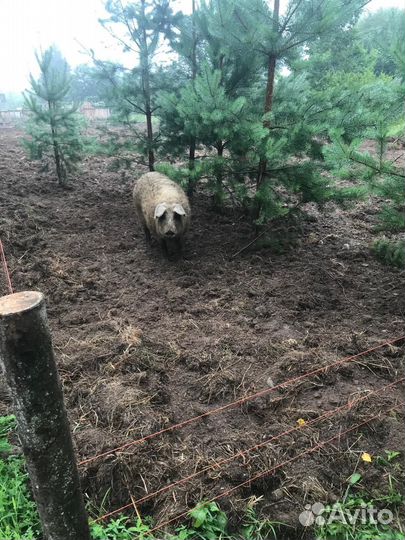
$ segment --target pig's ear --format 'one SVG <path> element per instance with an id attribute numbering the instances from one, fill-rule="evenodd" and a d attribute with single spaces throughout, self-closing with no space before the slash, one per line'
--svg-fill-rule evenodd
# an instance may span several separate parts
<path id="1" fill-rule="evenodd" d="M 165 212 L 167 208 L 167 205 L 163 203 L 160 203 L 155 207 L 154 216 L 155 219 L 162 217 Z"/>
<path id="2" fill-rule="evenodd" d="M 175 204 L 173 207 L 173 211 L 177 214 L 181 216 L 185 216 L 186 214 L 186 213 L 182 205 L 180 204 Z"/>

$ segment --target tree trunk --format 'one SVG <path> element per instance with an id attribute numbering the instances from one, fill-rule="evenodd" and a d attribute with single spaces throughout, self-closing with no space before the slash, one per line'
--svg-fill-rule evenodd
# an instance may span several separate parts
<path id="1" fill-rule="evenodd" d="M 274 90 L 275 74 L 276 70 L 277 54 L 275 50 L 268 56 L 267 73 L 267 82 L 265 99 L 264 110 L 264 114 L 270 113 L 272 109 Z M 261 158 L 259 163 L 256 186 L 256 190 L 260 188 L 266 175 L 267 166 L 267 162 L 266 158 Z M 278 32 L 280 0 L 274 0 L 273 19 L 273 32 Z M 263 123 L 264 127 L 270 128 L 270 119 L 265 119 Z"/>
<path id="2" fill-rule="evenodd" d="M 196 141 L 195 137 L 193 137 L 190 143 L 189 152 L 189 163 L 188 165 L 189 171 L 193 171 L 195 167 L 195 159 Z M 194 180 L 192 180 L 190 175 L 188 180 L 187 195 L 190 197 L 192 197 L 194 193 Z"/>
<path id="3" fill-rule="evenodd" d="M 222 206 L 223 183 L 223 178 L 222 169 L 219 169 L 216 173 L 216 190 L 214 194 L 214 208 L 218 209 Z M 219 140 L 215 145 L 217 152 L 217 157 L 223 157 L 224 145 L 223 141 Z"/>
<path id="4" fill-rule="evenodd" d="M 152 119 L 152 115 L 150 107 L 150 98 L 149 100 L 149 104 L 146 104 L 146 117 L 147 129 L 148 151 L 148 161 L 149 171 L 154 171 L 154 164 L 155 160 L 153 148 L 153 134 Z"/>
<path id="5" fill-rule="evenodd" d="M 197 61 L 196 52 L 197 42 L 195 20 L 195 0 L 192 0 L 192 55 L 191 59 L 192 67 L 192 81 L 195 81 L 197 74 Z M 197 138 L 193 137 L 190 142 L 189 151 L 189 171 L 194 170 L 195 166 L 195 157 L 196 143 L 196 139 Z M 193 196 L 194 186 L 192 183 L 191 179 L 189 179 L 188 191 L 188 195 Z"/>
<path id="6" fill-rule="evenodd" d="M 195 166 L 195 155 L 196 145 L 196 141 L 195 137 L 193 137 L 190 143 L 189 152 L 189 170 L 194 170 Z"/>
<path id="7" fill-rule="evenodd" d="M 277 59 L 275 55 L 271 55 L 268 60 L 267 81 L 264 112 L 267 113 L 271 111 L 272 109 L 274 90 L 274 86 L 276 66 L 276 61 Z M 264 126 L 268 128 L 270 127 L 270 122 L 267 118 L 264 122 Z"/>
<path id="8" fill-rule="evenodd" d="M 141 46 L 140 49 L 140 59 L 142 74 L 142 83 L 145 111 L 147 130 L 148 161 L 149 170 L 154 172 L 154 166 L 155 158 L 153 148 L 153 131 L 152 120 L 151 101 L 150 78 L 149 54 L 146 31 L 143 25 Z M 145 10 L 145 0 L 141 0 L 142 15 L 144 21 L 146 17 Z"/>
<path id="9" fill-rule="evenodd" d="M 57 175 L 59 184 L 63 187 L 66 183 L 66 175 L 63 166 L 58 143 L 57 138 L 57 128 L 54 117 L 54 110 L 55 108 L 53 103 L 48 100 L 48 107 L 51 114 L 50 126 L 51 130 L 52 143 L 53 149 Z"/>

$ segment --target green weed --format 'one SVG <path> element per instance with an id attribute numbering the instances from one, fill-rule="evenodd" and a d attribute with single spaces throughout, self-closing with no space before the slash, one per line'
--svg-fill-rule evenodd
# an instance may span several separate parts
<path id="1" fill-rule="evenodd" d="M 277 530 L 283 523 L 272 521 L 268 519 L 262 519 L 258 517 L 256 512 L 252 505 L 248 505 L 242 529 L 242 535 L 245 540 L 277 540 Z"/>
<path id="2" fill-rule="evenodd" d="M 399 460 L 400 452 L 394 451 L 385 451 L 384 455 L 375 457 L 372 465 L 381 469 L 381 476 L 385 481 L 379 493 L 367 493 L 363 484 L 363 475 L 357 471 L 357 466 L 348 480 L 346 492 L 341 501 L 326 507 L 318 518 L 315 533 L 316 540 L 405 540 L 399 524 L 398 511 L 405 499 L 398 489 L 399 481 L 394 477 L 403 472 L 402 464 Z M 190 524 L 178 526 L 174 535 L 167 534 L 155 536 L 151 534 L 152 526 L 148 519 L 142 520 L 139 515 L 136 519 L 123 516 L 105 523 L 90 523 L 91 536 L 93 540 L 153 540 L 157 538 L 164 538 L 168 540 L 276 540 L 281 523 L 260 518 L 255 511 L 256 498 L 249 503 L 240 530 L 236 533 L 228 533 L 228 518 L 215 502 L 202 502 L 189 512 Z M 38 540 L 41 536 L 39 518 L 28 487 L 28 477 L 22 457 L 11 455 L 12 447 L 8 440 L 9 433 L 15 429 L 15 416 L 0 417 L 0 539 L 15 540 Z M 385 524 L 369 517 L 382 509 L 388 509 L 392 514 L 392 522 Z M 97 513 L 104 513 L 109 492 Z"/>
<path id="3" fill-rule="evenodd" d="M 25 467 L 23 458 L 15 456 L 9 456 L 4 458 L 0 456 L 0 538 L 10 540 L 34 540 L 40 537 L 40 528 L 39 519 L 34 502 L 32 500 L 28 487 L 28 477 Z M 0 453 L 9 452 L 13 449 L 8 441 L 8 435 L 15 427 L 15 416 L 0 417 Z"/>
<path id="4" fill-rule="evenodd" d="M 400 527 L 397 514 L 399 507 L 403 504 L 404 498 L 397 488 L 399 483 L 392 474 L 392 470 L 400 470 L 400 465 L 395 463 L 401 452 L 391 451 L 385 451 L 385 456 L 379 456 L 375 458 L 375 466 L 384 469 L 382 476 L 386 481 L 380 488 L 382 493 L 369 494 L 362 484 L 363 478 L 362 474 L 355 470 L 348 480 L 348 487 L 342 500 L 330 505 L 326 506 L 317 520 L 318 524 L 315 529 L 316 540 L 405 540 L 405 536 Z"/>
<path id="5" fill-rule="evenodd" d="M 129 525 L 129 518 L 122 516 L 106 524 L 90 523 L 91 536 L 93 540 L 142 540 L 146 538 L 152 539 L 150 535 L 149 536 L 150 527 L 147 525 L 138 517 L 134 525 Z"/>

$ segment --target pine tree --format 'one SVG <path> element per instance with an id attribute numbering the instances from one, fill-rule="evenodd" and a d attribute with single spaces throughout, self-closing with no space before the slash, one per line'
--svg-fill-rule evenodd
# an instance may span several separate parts
<path id="1" fill-rule="evenodd" d="M 161 35 L 167 35 L 178 59 L 165 69 L 149 69 L 151 113 L 159 115 L 160 127 L 159 139 L 146 140 L 145 149 L 159 149 L 171 162 L 179 157 L 186 166 L 173 170 L 167 164 L 163 166 L 166 173 L 195 183 L 202 177 L 219 205 L 228 199 L 249 211 L 256 226 L 295 210 L 303 203 L 314 201 L 320 204 L 330 200 L 340 201 L 362 195 L 365 191 L 365 183 L 342 188 L 325 172 L 333 166 L 328 156 L 325 162 L 322 147 L 330 137 L 341 137 L 343 145 L 349 145 L 361 135 L 373 137 L 380 118 L 390 119 L 390 134 L 395 126 L 391 120 L 402 113 L 400 105 L 394 105 L 397 84 L 387 75 L 376 76 L 377 53 L 370 54 L 361 38 L 357 23 L 364 0 L 291 0 L 285 12 L 281 12 L 279 0 L 273 0 L 271 5 L 261 0 L 208 0 L 194 6 L 192 16 L 177 17 L 174 25 L 169 7 L 163 20 L 153 12 L 158 3 L 149 6 L 145 12 L 151 41 L 148 50 L 153 51 Z M 122 110 L 128 117 L 136 111 L 144 113 L 148 108 L 145 99 L 142 64 L 129 72 L 110 65 L 111 73 L 117 82 L 112 87 Z M 127 11 L 123 20 L 116 12 L 109 21 L 125 23 L 130 35 L 138 35 L 139 25 L 127 25 L 133 12 Z M 139 44 L 127 46 L 139 53 Z M 282 71 L 289 67 L 289 75 Z"/>
<path id="2" fill-rule="evenodd" d="M 387 75 L 375 69 L 375 56 L 369 67 L 365 66 L 363 72 L 346 73 L 342 71 L 329 78 L 332 87 L 338 80 L 345 93 L 345 98 L 334 117 L 328 117 L 329 133 L 333 144 L 324 147 L 324 154 L 328 165 L 336 176 L 355 176 L 357 185 L 384 200 L 380 214 L 377 229 L 397 236 L 405 231 L 405 174 L 395 161 L 390 159 L 387 151 L 390 142 L 404 137 L 405 133 L 404 106 L 405 98 L 404 75 L 400 68 L 403 62 L 402 53 L 403 43 L 399 38 L 403 33 L 403 28 L 397 28 L 397 34 L 393 34 L 391 42 L 397 44 L 395 48 L 391 46 L 392 58 L 391 66 L 394 76 Z M 389 264 L 403 266 L 405 258 L 404 242 L 400 240 L 383 238 L 376 242 L 373 250 L 378 257 Z M 361 148 L 365 140 L 374 141 L 375 151 L 372 155 Z M 386 17 L 381 17 L 377 20 L 384 22 Z M 374 28 L 374 32 L 379 33 L 378 28 Z M 402 74 L 401 78 L 394 74 Z"/>
<path id="3" fill-rule="evenodd" d="M 169 4 L 169 0 L 141 0 L 125 4 L 119 0 L 108 0 L 105 6 L 111 17 L 100 22 L 123 47 L 124 52 L 133 53 L 135 57 L 133 69 L 127 70 L 120 65 L 99 61 L 92 55 L 95 62 L 111 85 L 110 98 L 118 113 L 120 119 L 128 125 L 132 123 L 134 116 L 141 114 L 145 117 L 146 125 L 146 136 L 138 132 L 136 135 L 138 140 L 138 148 L 146 152 L 149 170 L 154 171 L 156 138 L 154 132 L 152 119 L 156 110 L 155 97 L 153 59 L 158 47 L 162 35 L 170 35 L 170 29 L 173 17 Z M 123 31 L 123 35 L 117 34 L 116 29 L 118 24 L 117 32 Z"/>
<path id="4" fill-rule="evenodd" d="M 189 79 L 194 82 L 199 71 L 201 62 L 198 56 L 198 49 L 201 36 L 198 31 L 196 17 L 197 12 L 196 5 L 196 1 L 192 0 L 192 12 L 190 16 L 186 16 L 182 14 L 178 16 L 176 24 L 177 32 L 172 32 L 170 43 L 172 48 L 178 55 L 180 59 L 178 63 L 186 74 L 185 85 Z M 171 115 L 166 114 L 167 110 L 163 107 L 161 118 L 165 124 L 166 132 L 166 146 L 170 137 L 169 132 L 173 135 L 178 126 L 179 118 Z M 194 171 L 195 165 L 196 139 L 195 135 L 190 134 L 186 141 L 183 141 L 183 146 L 185 142 L 189 149 L 188 155 L 189 157 L 188 166 L 190 171 Z M 190 179 L 188 189 L 190 195 L 192 193 L 193 185 Z M 167 104 L 170 109 L 170 98 Z M 174 140 L 170 141 L 173 145 Z"/>
<path id="5" fill-rule="evenodd" d="M 306 146 L 311 147 L 310 139 L 314 136 L 315 121 L 309 122 L 308 112 L 314 106 L 305 95 L 301 95 L 301 101 L 306 101 L 306 109 L 301 108 L 301 118 L 289 119 L 288 124 L 276 122 L 278 102 L 280 95 L 278 84 L 283 78 L 277 77 L 278 67 L 288 65 L 308 51 L 313 43 L 322 43 L 330 34 L 343 31 L 355 23 L 363 5 L 360 0 L 323 0 L 311 1 L 293 0 L 289 3 L 285 14 L 280 14 L 280 0 L 273 0 L 272 10 L 265 1 L 255 0 L 248 4 L 236 1 L 232 16 L 223 20 L 224 33 L 232 38 L 234 47 L 243 49 L 252 48 L 262 59 L 266 71 L 263 110 L 263 126 L 268 133 L 257 146 L 259 154 L 258 170 L 256 180 L 257 202 L 255 213 L 259 222 L 267 218 L 263 213 L 263 202 L 267 195 L 275 191 L 265 186 L 260 194 L 264 182 L 276 184 L 278 180 L 270 170 L 275 168 L 271 162 L 275 143 L 279 144 L 286 138 L 291 140 L 283 146 L 285 151 L 293 149 L 291 136 L 297 140 L 297 129 L 300 137 L 302 155 L 302 139 L 306 131 L 308 141 Z M 305 165 L 303 179 L 303 189 L 313 183 L 317 192 L 321 178 L 316 170 Z M 290 170 L 296 175 L 296 167 Z"/>
<path id="6" fill-rule="evenodd" d="M 251 209 L 258 226 L 270 219 L 286 213 L 286 204 L 295 207 L 297 203 L 312 200 L 320 202 L 335 197 L 343 198 L 354 195 L 354 191 L 338 191 L 322 174 L 321 154 L 314 141 L 321 126 L 313 111 L 325 106 L 315 102 L 310 86 L 304 77 L 277 76 L 278 69 L 302 56 L 305 48 L 328 39 L 331 33 L 341 33 L 354 24 L 362 3 L 358 0 L 346 2 L 335 0 L 313 2 L 291 1 L 285 15 L 279 14 L 279 0 L 274 1 L 273 10 L 262 0 L 218 0 L 203 5 L 196 17 L 203 40 L 202 50 L 209 66 L 220 73 L 220 84 L 216 86 L 208 84 L 205 95 L 213 94 L 211 102 L 224 91 L 232 113 L 232 102 L 240 103 L 239 99 L 244 97 L 244 106 L 232 117 L 233 125 L 225 140 L 218 140 L 215 146 L 222 156 L 226 147 L 227 174 L 233 172 L 234 187 Z M 188 117 L 192 117 L 194 108 L 198 110 L 194 129 L 200 129 L 197 138 L 206 133 L 211 121 L 214 134 L 216 117 L 226 127 L 220 111 L 206 99 L 201 99 L 202 93 L 199 99 L 194 96 L 194 106 L 189 107 Z M 184 93 L 176 109 L 184 108 Z M 193 104 L 193 94 L 188 93 L 188 102 Z M 245 172 L 238 175 L 237 167 Z M 217 171 L 217 177 L 226 173 Z M 285 189 L 291 193 L 286 198 Z M 239 189 L 244 182 L 246 189 Z M 255 175 L 255 185 L 251 184 Z"/>
<path id="7" fill-rule="evenodd" d="M 82 156 L 83 145 L 80 133 L 80 123 L 76 114 L 78 106 L 69 106 L 65 100 L 70 88 L 69 66 L 56 47 L 50 47 L 45 52 L 35 55 L 40 69 L 40 77 L 36 81 L 31 74 L 30 79 L 32 90 L 26 92 L 24 96 L 26 105 L 30 111 L 31 117 L 27 127 L 27 132 L 31 137 L 24 142 L 33 159 L 41 159 L 47 156 L 52 156 L 55 166 L 59 185 L 66 186 L 68 173 L 72 173 Z"/>
<path id="8" fill-rule="evenodd" d="M 71 78 L 70 89 L 67 98 L 74 102 L 89 102 L 103 104 L 107 94 L 106 81 L 100 75 L 99 69 L 93 66 L 86 64 L 80 64 L 71 72 Z"/>
<path id="9" fill-rule="evenodd" d="M 161 120 L 162 147 L 164 151 L 178 156 L 183 154 L 185 148 L 189 148 L 189 163 L 191 187 L 201 175 L 214 176 L 214 182 L 209 182 L 217 205 L 224 196 L 225 182 L 232 181 L 232 176 L 236 171 L 234 158 L 243 157 L 248 148 L 248 135 L 242 131 L 247 131 L 249 122 L 254 120 L 249 114 L 248 97 L 252 98 L 251 91 L 252 87 L 259 76 L 260 66 L 254 51 L 233 49 L 224 38 L 221 19 L 229 14 L 229 10 L 234 4 L 233 0 L 202 2 L 198 10 L 194 8 L 191 16 L 183 17 L 172 42 L 172 47 L 178 54 L 188 76 L 188 82 L 176 91 L 167 91 L 159 94 L 159 116 Z M 216 158 L 204 159 L 204 163 L 196 163 L 195 150 L 198 145 L 216 153 Z M 241 144 L 245 134 L 246 145 Z"/>
<path id="10" fill-rule="evenodd" d="M 360 19 L 357 25 L 361 42 L 368 54 L 376 57 L 374 69 L 376 75 L 383 74 L 394 76 L 401 76 L 404 74 L 405 20 L 405 10 L 397 8 L 385 8 L 373 13 L 370 13 Z"/>
<path id="11" fill-rule="evenodd" d="M 403 42 L 404 28 L 394 23 L 387 30 L 387 21 L 392 20 L 391 10 L 383 10 L 377 14 L 360 19 L 358 23 L 348 29 L 344 29 L 308 47 L 306 58 L 297 58 L 292 66 L 295 77 L 304 75 L 309 85 L 308 99 L 317 104 L 312 110 L 318 122 L 317 137 L 323 139 L 323 152 L 327 166 L 335 177 L 352 180 L 353 189 L 358 195 L 371 193 L 385 199 L 377 228 L 395 236 L 405 229 L 405 176 L 402 170 L 389 160 L 386 152 L 390 141 L 403 136 L 405 132 L 404 109 L 405 90 L 399 75 L 403 75 Z M 376 243 L 374 251 L 379 258 L 393 264 L 400 265 L 403 242 L 384 238 Z M 375 142 L 375 151 L 372 155 L 361 150 L 366 140 Z M 397 19 L 401 20 L 405 13 L 398 10 Z M 387 38 L 384 42 L 380 39 L 383 35 Z M 370 26 L 366 26 L 366 21 L 372 22 Z"/>
<path id="12" fill-rule="evenodd" d="M 200 68 L 200 59 L 197 51 L 201 37 L 196 27 L 196 1 L 192 0 L 192 12 L 190 16 L 179 14 L 176 21 L 176 31 L 171 33 L 170 40 L 171 47 L 178 56 L 178 60 L 174 62 L 165 70 L 171 79 L 158 95 L 157 104 L 160 123 L 160 131 L 165 135 L 160 141 L 160 149 L 162 153 L 173 157 L 183 155 L 187 148 L 188 154 L 188 180 L 186 188 L 190 197 L 193 193 L 196 176 L 195 165 L 197 140 L 195 134 L 185 128 L 184 119 L 179 113 L 177 106 L 181 90 L 191 82 L 193 86 Z"/>
<path id="13" fill-rule="evenodd" d="M 395 266 L 401 268 L 405 268 L 405 241 L 391 241 L 386 238 L 382 238 L 373 243 L 372 250 L 377 258 L 381 260 L 382 262 L 391 266 Z"/>

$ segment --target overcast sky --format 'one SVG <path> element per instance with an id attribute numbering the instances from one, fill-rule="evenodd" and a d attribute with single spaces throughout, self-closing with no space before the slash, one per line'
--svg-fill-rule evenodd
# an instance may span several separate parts
<path id="1" fill-rule="evenodd" d="M 34 51 L 40 47 L 45 48 L 53 43 L 57 44 L 71 66 L 89 62 L 89 58 L 81 49 L 81 44 L 85 47 L 94 49 L 98 58 L 113 60 L 122 59 L 121 50 L 97 21 L 106 15 L 103 0 L 0 0 L 0 93 L 24 90 L 29 85 L 28 80 L 29 73 L 36 70 Z M 383 7 L 405 7 L 405 0 L 372 0 L 367 9 L 373 11 Z M 175 0 L 173 8 L 188 13 L 191 9 L 191 0 Z M 281 5 L 286 4 L 288 0 L 281 0 Z"/>

